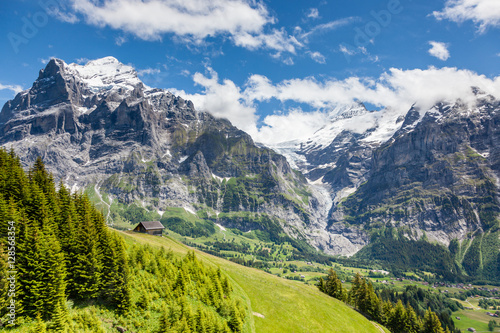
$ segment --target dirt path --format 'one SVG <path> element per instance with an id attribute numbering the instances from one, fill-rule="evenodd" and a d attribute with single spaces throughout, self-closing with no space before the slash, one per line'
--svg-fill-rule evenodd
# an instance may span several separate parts
<path id="1" fill-rule="evenodd" d="M 378 323 L 372 322 L 371 322 L 380 332 L 384 333 L 386 332 Z"/>
<path id="2" fill-rule="evenodd" d="M 474 307 L 468 300 L 467 298 L 465 301 L 466 302 L 470 305 L 470 307 L 475 310 L 479 310 L 482 308 L 478 307 Z"/>

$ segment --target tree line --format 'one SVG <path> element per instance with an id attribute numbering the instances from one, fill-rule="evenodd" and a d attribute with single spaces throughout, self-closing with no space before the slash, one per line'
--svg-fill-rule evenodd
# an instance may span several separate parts
<path id="1" fill-rule="evenodd" d="M 57 191 L 52 175 L 47 172 L 41 158 L 37 159 L 33 167 L 25 174 L 17 155 L 0 150 L 0 275 L 2 280 L 0 284 L 0 315 L 3 323 L 9 323 L 5 303 L 14 300 L 16 317 L 38 317 L 44 320 L 50 320 L 52 329 L 56 331 L 65 330 L 68 314 L 65 300 L 69 298 L 79 301 L 97 299 L 121 313 L 126 313 L 130 306 L 130 296 L 128 267 L 123 243 L 121 239 L 107 230 L 103 216 L 92 206 L 87 197 L 81 194 L 72 194 L 61 183 Z M 15 293 L 11 293 L 11 285 L 6 283 L 5 278 L 12 276 L 15 271 Z M 12 259 L 15 253 L 15 263 Z"/>
<path id="2" fill-rule="evenodd" d="M 376 291 L 371 282 L 364 278 L 358 273 L 354 277 L 352 281 L 352 289 L 346 290 L 334 270 L 330 269 L 328 276 L 325 279 L 321 278 L 316 286 L 323 292 L 352 306 L 365 316 L 385 326 L 393 333 L 435 333 L 456 332 L 452 321 L 443 325 L 438 315 L 428 307 L 423 313 L 418 309 L 419 305 L 411 305 L 410 302 L 403 303 L 403 297 L 398 297 L 398 293 L 393 294 L 393 298 L 382 296 L 385 294 Z M 386 292 L 385 295 L 391 294 Z"/>
<path id="3" fill-rule="evenodd" d="M 47 171 L 40 157 L 26 173 L 15 153 L 0 149 L 0 326 L 9 326 L 9 305 L 11 300 L 15 300 L 15 316 L 22 332 L 42 333 L 48 330 L 56 332 L 81 332 L 104 333 L 109 325 L 125 327 L 129 330 L 141 331 L 145 329 L 155 333 L 172 332 L 245 332 L 248 309 L 240 299 L 235 296 L 231 285 L 220 269 L 205 267 L 192 252 L 182 259 L 175 259 L 172 252 L 134 243 L 130 240 L 107 228 L 105 219 L 84 194 L 71 192 L 61 183 L 56 187 L 52 175 Z M 13 273 L 16 279 L 13 285 L 8 279 Z M 12 296 L 12 285 L 16 294 Z"/>

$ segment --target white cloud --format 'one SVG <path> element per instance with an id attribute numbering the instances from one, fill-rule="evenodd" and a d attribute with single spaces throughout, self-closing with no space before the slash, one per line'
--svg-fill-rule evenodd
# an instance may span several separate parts
<path id="1" fill-rule="evenodd" d="M 448 45 L 445 43 L 433 41 L 428 42 L 431 46 L 432 47 L 428 50 L 429 54 L 443 61 L 446 61 L 450 56 L 449 50 L 448 49 Z"/>
<path id="2" fill-rule="evenodd" d="M 294 65 L 294 62 L 292 58 L 290 57 L 286 58 L 283 61 L 283 63 L 289 66 L 290 66 Z"/>
<path id="3" fill-rule="evenodd" d="M 24 90 L 23 89 L 20 85 L 4 85 L 0 83 L 0 90 L 10 90 L 16 94 Z"/>
<path id="4" fill-rule="evenodd" d="M 173 34 L 176 40 L 200 45 L 208 37 L 220 36 L 229 37 L 236 45 L 253 50 L 262 48 L 283 52 L 295 53 L 295 48 L 302 45 L 293 36 L 289 36 L 284 29 L 272 29 L 268 27 L 276 22 L 262 3 L 251 0 L 104 0 L 97 1 L 90 0 L 70 0 L 72 5 L 72 12 L 66 15 L 81 15 L 88 24 L 103 27 L 107 26 L 130 34 L 145 40 L 160 40 L 164 34 Z M 119 46 L 126 40 L 120 36 L 116 41 Z"/>
<path id="5" fill-rule="evenodd" d="M 393 68 L 377 78 L 350 77 L 343 80 L 331 79 L 320 81 L 313 77 L 290 79 L 275 83 L 263 75 L 251 75 L 243 87 L 239 87 L 231 80 L 223 80 L 221 84 L 216 72 L 209 68 L 210 78 L 197 72 L 193 77 L 196 84 L 204 87 L 204 93 L 189 95 L 182 91 L 172 91 L 194 102 L 197 108 L 208 111 L 217 116 L 227 118 L 240 128 L 251 134 L 256 141 L 267 143 L 290 140 L 309 135 L 321 127 L 325 120 L 325 115 L 341 105 L 348 105 L 359 101 L 371 104 L 397 114 L 405 114 L 414 103 L 424 111 L 438 102 L 453 102 L 460 98 L 464 103 L 472 103 L 475 99 L 471 87 L 475 86 L 500 99 L 500 77 L 491 79 L 468 70 L 460 70 L 456 68 L 437 68 L 431 67 L 427 69 L 402 70 Z M 279 112 L 261 119 L 264 125 L 258 128 L 257 103 L 265 103 L 273 99 L 283 103 L 292 102 L 307 106 L 310 110 L 303 111 L 296 108 Z"/>
<path id="6" fill-rule="evenodd" d="M 44 65 L 45 65 L 52 59 L 56 58 L 55 56 L 51 56 L 47 58 L 39 58 L 38 60 Z"/>
<path id="7" fill-rule="evenodd" d="M 316 131 L 327 123 L 328 119 L 328 114 L 320 111 L 306 112 L 299 108 L 294 108 L 285 113 L 279 113 L 267 116 L 263 121 L 263 126 L 257 130 L 259 132 L 250 133 L 254 138 L 260 142 L 267 143 L 273 143 L 290 141 L 299 139 L 304 140 L 312 136 Z"/>
<path id="8" fill-rule="evenodd" d="M 85 17 L 88 23 L 99 26 L 107 26 L 125 31 L 147 40 L 157 40 L 165 33 L 173 33 L 180 36 L 191 36 L 201 39 L 223 33 L 228 32 L 234 35 L 241 32 L 259 33 L 266 23 L 273 22 L 264 6 L 260 5 L 252 7 L 247 1 L 239 0 L 216 0 L 212 1 L 198 0 L 103 0 L 98 3 L 90 0 L 72 0 L 74 10 Z"/>
<path id="9" fill-rule="evenodd" d="M 445 7 L 441 12 L 434 11 L 433 14 L 438 20 L 446 19 L 460 23 L 471 19 L 478 27 L 479 32 L 484 33 L 488 26 L 500 27 L 500 1 L 496 0 L 447 0 Z"/>
<path id="10" fill-rule="evenodd" d="M 344 26 L 348 25 L 357 21 L 359 21 L 359 17 L 349 17 L 341 19 L 318 25 L 314 27 L 310 30 L 306 32 L 301 33 L 299 36 L 303 40 L 307 41 L 310 36 L 317 33 L 320 33 L 337 29 Z"/>
<path id="11" fill-rule="evenodd" d="M 309 13 L 307 15 L 308 18 L 316 19 L 319 18 L 319 12 L 317 8 L 310 8 Z"/>
<path id="12" fill-rule="evenodd" d="M 146 68 L 147 69 L 137 70 L 137 71 L 138 76 L 142 76 L 158 74 L 162 71 L 160 69 Z"/>
<path id="13" fill-rule="evenodd" d="M 120 36 L 115 38 L 115 44 L 118 46 L 120 46 L 127 42 L 127 40 L 124 36 Z"/>
<path id="14" fill-rule="evenodd" d="M 239 33 L 233 36 L 233 40 L 235 45 L 247 48 L 253 50 L 263 48 L 268 49 L 275 50 L 279 52 L 284 52 L 295 53 L 296 47 L 300 47 L 304 46 L 293 36 L 289 36 L 284 29 L 279 30 L 277 29 L 273 29 L 271 34 L 257 34 L 257 35 L 245 32 Z"/>
<path id="15" fill-rule="evenodd" d="M 355 55 L 357 52 L 355 50 L 349 49 L 345 46 L 340 44 L 339 49 L 343 54 L 350 56 Z"/>
<path id="16" fill-rule="evenodd" d="M 375 55 L 370 54 L 366 48 L 367 47 L 360 46 L 356 48 L 351 47 L 353 46 L 347 46 L 343 44 L 339 45 L 339 51 L 344 54 L 345 57 L 348 62 L 350 62 L 350 58 L 355 55 L 361 54 L 365 57 L 361 60 L 363 61 L 368 61 L 374 63 L 379 62 L 379 57 Z"/>
<path id="17" fill-rule="evenodd" d="M 209 77 L 199 73 L 195 73 L 193 77 L 195 84 L 202 86 L 205 90 L 200 94 L 189 94 L 184 91 L 180 91 L 175 89 L 168 89 L 173 93 L 181 96 L 186 99 L 191 100 L 194 104 L 197 110 L 207 111 L 215 116 L 228 119 L 236 126 L 241 129 L 250 133 L 256 132 L 257 117 L 255 108 L 252 104 L 247 102 L 241 92 L 241 89 L 235 85 L 233 81 L 225 79 L 220 84 L 218 74 L 212 69 L 208 67 Z"/>
<path id="18" fill-rule="evenodd" d="M 308 53 L 312 59 L 316 62 L 321 64 L 325 64 L 326 63 L 326 59 L 324 55 L 323 55 L 319 52 L 311 52 L 309 51 Z"/>
<path id="19" fill-rule="evenodd" d="M 90 60 L 88 58 L 82 57 L 84 58 L 78 58 L 75 60 L 77 64 L 83 65 L 89 62 Z"/>

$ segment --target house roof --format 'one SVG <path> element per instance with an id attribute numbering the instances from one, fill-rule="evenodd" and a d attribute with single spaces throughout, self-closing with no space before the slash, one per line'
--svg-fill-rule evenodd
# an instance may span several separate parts
<path id="1" fill-rule="evenodd" d="M 161 224 L 161 222 L 160 221 L 144 221 L 139 223 L 143 225 L 142 226 L 147 230 L 162 229 L 166 228 Z"/>

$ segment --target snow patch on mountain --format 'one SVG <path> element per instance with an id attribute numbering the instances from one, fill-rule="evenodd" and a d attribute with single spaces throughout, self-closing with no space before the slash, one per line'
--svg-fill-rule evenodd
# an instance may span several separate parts
<path id="1" fill-rule="evenodd" d="M 120 88 L 131 91 L 139 84 L 142 83 L 138 77 L 137 73 L 133 67 L 120 63 L 115 57 L 106 57 L 104 58 L 90 61 L 85 65 L 81 65 L 73 63 L 66 66 L 66 71 L 72 74 L 77 74 L 88 87 L 94 93 L 112 90 L 119 90 Z"/>

